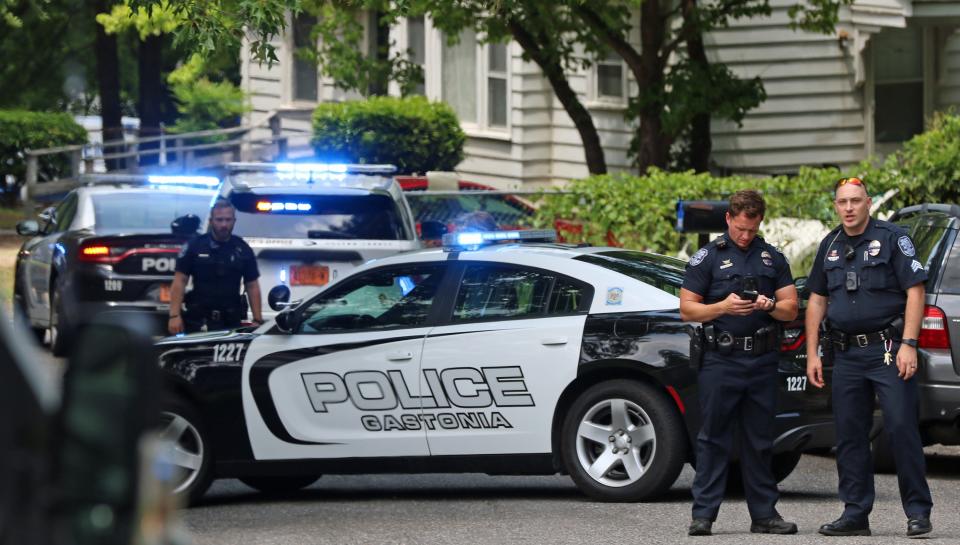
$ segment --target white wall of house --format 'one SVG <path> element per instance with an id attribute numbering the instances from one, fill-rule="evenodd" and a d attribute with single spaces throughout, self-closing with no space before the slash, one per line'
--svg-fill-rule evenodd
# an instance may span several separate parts
<path id="1" fill-rule="evenodd" d="M 823 35 L 790 30 L 787 10 L 796 0 L 772 0 L 773 15 L 736 22 L 705 37 L 711 60 L 725 63 L 741 76 L 762 78 L 769 98 L 746 117 L 741 128 L 730 122 L 714 120 L 713 162 L 720 168 L 741 172 L 794 172 L 801 166 L 837 165 L 844 167 L 896 149 L 912 128 L 936 111 L 960 105 L 960 38 L 955 31 L 960 25 L 960 1 L 858 0 L 849 8 L 842 8 L 836 33 Z M 459 46 L 449 46 L 428 21 L 401 22 L 390 34 L 400 52 L 413 47 L 427 74 L 423 92 L 433 100 L 447 100 L 459 111 L 467 137 L 465 160 L 457 167 L 463 178 L 507 188 L 551 185 L 588 175 L 578 132 L 535 63 L 522 60 L 522 50 L 516 42 L 500 48 L 491 64 L 491 48 L 468 36 Z M 244 48 L 242 63 L 243 84 L 254 104 L 248 122 L 259 123 L 276 110 L 300 112 L 299 120 L 283 123 L 309 132 L 309 112 L 319 101 L 337 101 L 360 97 L 336 88 L 329 79 L 316 76 L 311 87 L 309 67 L 294 58 L 295 41 L 305 39 L 292 19 L 290 29 L 276 44 L 280 63 L 273 66 L 253 62 Z M 627 152 L 633 132 L 623 118 L 627 97 L 637 92 L 624 63 L 612 58 L 590 68 L 569 73 L 569 81 L 594 117 L 611 171 L 631 170 Z M 639 47 L 639 34 L 631 40 Z"/>

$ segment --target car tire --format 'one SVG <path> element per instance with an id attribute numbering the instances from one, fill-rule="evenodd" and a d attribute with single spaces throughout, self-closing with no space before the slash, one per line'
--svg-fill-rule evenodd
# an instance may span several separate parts
<path id="1" fill-rule="evenodd" d="M 605 501 L 640 501 L 654 498 L 670 488 L 678 476 L 687 458 L 685 423 L 667 397 L 652 386 L 632 380 L 613 380 L 595 384 L 577 397 L 567 410 L 561 430 L 560 447 L 564 466 L 579 489 L 594 499 Z"/>
<path id="2" fill-rule="evenodd" d="M 181 497 L 188 504 L 194 504 L 198 502 L 209 487 L 212 480 L 212 447 L 204 424 L 197 411 L 192 405 L 181 399 L 169 399 L 163 403 L 161 410 L 161 437 L 166 443 L 163 449 L 163 457 L 169 461 L 173 468 L 172 486 L 174 495 Z"/>
<path id="3" fill-rule="evenodd" d="M 883 474 L 896 473 L 896 466 L 892 449 L 890 445 L 887 433 L 883 429 L 871 442 L 871 445 L 874 473 Z"/>
<path id="4" fill-rule="evenodd" d="M 239 478 L 240 481 L 246 485 L 265 494 L 275 494 L 293 492 L 308 487 L 317 481 L 321 477 L 314 475 L 308 476 L 252 476 Z"/>
<path id="5" fill-rule="evenodd" d="M 64 308 L 64 287 L 62 282 L 58 279 L 54 282 L 54 286 L 50 293 L 50 325 L 49 329 L 50 349 L 54 356 L 59 357 L 63 357 L 67 355 L 71 345 L 74 332 Z"/>

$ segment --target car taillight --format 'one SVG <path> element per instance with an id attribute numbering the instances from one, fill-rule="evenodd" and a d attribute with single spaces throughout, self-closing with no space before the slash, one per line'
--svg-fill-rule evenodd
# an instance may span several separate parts
<path id="1" fill-rule="evenodd" d="M 121 255 L 127 250 L 125 248 L 110 246 L 100 243 L 94 243 L 81 246 L 79 254 L 79 260 L 86 262 L 109 263 L 116 262 Z"/>
<path id="2" fill-rule="evenodd" d="M 946 326 L 947 322 L 944 312 L 936 306 L 927 305 L 924 310 L 924 314 L 921 325 L 921 329 L 918 340 L 918 345 L 920 348 L 939 349 L 950 349 L 950 342 Z"/>

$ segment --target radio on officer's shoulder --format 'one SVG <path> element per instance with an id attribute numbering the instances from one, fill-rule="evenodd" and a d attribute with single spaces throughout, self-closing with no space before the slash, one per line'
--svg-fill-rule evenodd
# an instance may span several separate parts
<path id="1" fill-rule="evenodd" d="M 759 294 L 757 280 L 755 276 L 749 275 L 743 276 L 741 290 L 737 295 L 742 299 L 753 301 L 757 300 Z"/>

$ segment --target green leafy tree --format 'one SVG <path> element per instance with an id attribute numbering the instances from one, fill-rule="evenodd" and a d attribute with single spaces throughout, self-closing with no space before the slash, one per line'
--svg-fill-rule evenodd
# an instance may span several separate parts
<path id="1" fill-rule="evenodd" d="M 195 54 L 190 60 L 171 72 L 167 78 L 175 98 L 179 115 L 176 124 L 171 127 L 171 131 L 181 133 L 215 129 L 235 125 L 242 116 L 251 109 L 244 92 L 229 81 L 211 81 L 207 74 L 207 68 L 200 55 Z"/>

